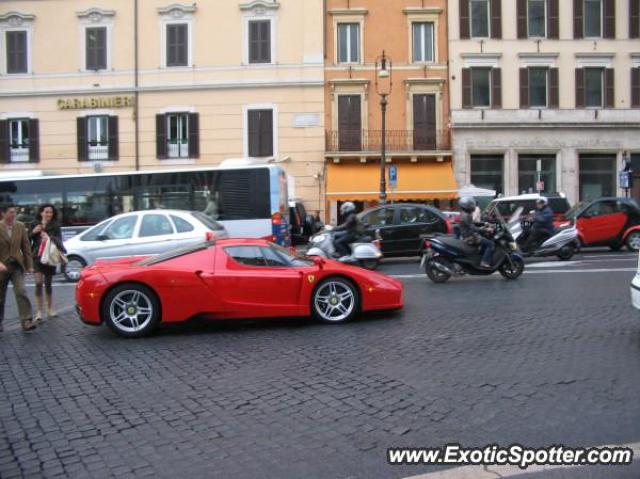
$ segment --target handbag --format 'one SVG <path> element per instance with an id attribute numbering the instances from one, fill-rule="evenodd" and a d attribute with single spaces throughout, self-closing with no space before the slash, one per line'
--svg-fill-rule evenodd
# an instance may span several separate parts
<path id="1" fill-rule="evenodd" d="M 38 255 L 42 264 L 49 264 L 50 257 L 51 251 L 51 246 L 52 242 L 47 238 L 43 238 L 40 244 L 38 251 Z"/>
<path id="2" fill-rule="evenodd" d="M 46 259 L 44 255 L 41 258 L 41 263 L 51 266 L 56 266 L 60 264 L 67 264 L 67 259 L 65 255 L 60 251 L 56 244 L 52 241 L 47 241 L 47 246 L 45 247 Z"/>

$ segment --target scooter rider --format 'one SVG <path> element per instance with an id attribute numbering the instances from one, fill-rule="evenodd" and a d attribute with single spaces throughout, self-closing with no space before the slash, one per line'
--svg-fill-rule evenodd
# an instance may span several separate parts
<path id="1" fill-rule="evenodd" d="M 480 227 L 475 224 L 473 220 L 473 214 L 476 207 L 476 201 L 471 197 L 464 197 L 459 200 L 459 206 L 461 210 L 460 224 L 460 231 L 462 239 L 468 244 L 474 246 L 479 246 L 482 253 L 482 259 L 480 265 L 481 268 L 490 268 L 494 250 L 494 242 L 484 237 L 484 233 L 492 232 L 492 229 L 487 227 Z"/>
<path id="2" fill-rule="evenodd" d="M 529 251 L 534 248 L 537 244 L 541 243 L 548 238 L 553 235 L 555 229 L 553 221 L 554 217 L 554 213 L 548 204 L 548 199 L 545 197 L 540 197 L 536 202 L 536 210 L 534 213 L 532 228 L 530 233 L 523 246 L 523 251 Z"/>
<path id="3" fill-rule="evenodd" d="M 341 205 L 340 210 L 341 215 L 345 218 L 343 223 L 336 227 L 333 231 L 336 232 L 334 239 L 334 245 L 339 257 L 350 255 L 349 245 L 355 241 L 361 232 L 361 224 L 355 212 L 356 208 L 353 202 L 346 202 Z"/>

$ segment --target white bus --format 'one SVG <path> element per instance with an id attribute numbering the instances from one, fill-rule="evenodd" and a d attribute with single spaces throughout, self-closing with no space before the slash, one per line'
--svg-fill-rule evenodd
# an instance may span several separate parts
<path id="1" fill-rule="evenodd" d="M 25 178 L 0 179 L 0 200 L 3 205 L 14 204 L 18 207 L 18 220 L 28 223 L 34 220 L 39 204 L 51 203 L 59 210 L 65 240 L 111 216 L 125 212 L 158 208 L 177 209 L 203 212 L 223 225 L 231 237 L 259 237 L 268 239 L 284 246 L 290 246 L 290 235 L 288 219 L 287 175 L 282 168 L 274 165 L 233 165 L 219 167 L 183 170 L 168 170 L 72 175 L 56 175 Z"/>

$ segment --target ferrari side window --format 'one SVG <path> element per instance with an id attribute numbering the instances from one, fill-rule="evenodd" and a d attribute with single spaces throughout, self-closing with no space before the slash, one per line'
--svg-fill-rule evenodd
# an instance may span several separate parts
<path id="1" fill-rule="evenodd" d="M 259 246 L 234 246 L 232 247 L 226 247 L 225 252 L 238 263 L 247 266 L 268 266 Z"/>
<path id="2" fill-rule="evenodd" d="M 279 256 L 276 252 L 269 248 L 261 248 L 265 258 L 267 266 L 272 267 L 289 267 L 290 265 L 285 259 Z"/>

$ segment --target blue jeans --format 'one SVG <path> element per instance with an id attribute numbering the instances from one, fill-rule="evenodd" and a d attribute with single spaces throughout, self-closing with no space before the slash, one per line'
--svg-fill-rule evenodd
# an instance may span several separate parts
<path id="1" fill-rule="evenodd" d="M 486 238 L 481 238 L 480 247 L 482 254 L 482 262 L 484 263 L 491 264 L 494 250 L 494 242 Z"/>

